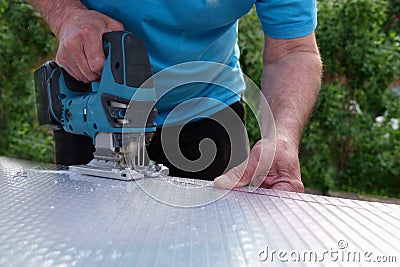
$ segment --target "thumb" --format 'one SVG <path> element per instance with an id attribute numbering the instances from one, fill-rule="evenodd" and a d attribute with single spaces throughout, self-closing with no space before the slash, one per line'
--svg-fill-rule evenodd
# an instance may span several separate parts
<path id="1" fill-rule="evenodd" d="M 214 186 L 218 188 L 225 189 L 229 190 L 235 187 L 241 187 L 246 185 L 249 184 L 253 175 L 252 169 L 248 167 L 250 160 L 250 155 L 247 159 L 237 166 L 233 168 L 226 173 L 214 179 Z"/>
<path id="2" fill-rule="evenodd" d="M 225 189 L 231 189 L 237 187 L 241 187 L 249 184 L 253 180 L 254 187 L 259 187 L 267 175 L 273 160 L 273 154 L 274 146 L 269 146 L 266 144 L 271 143 L 264 140 L 260 140 L 252 149 L 247 159 L 237 166 L 233 168 L 226 173 L 214 179 L 214 186 L 218 188 Z"/>

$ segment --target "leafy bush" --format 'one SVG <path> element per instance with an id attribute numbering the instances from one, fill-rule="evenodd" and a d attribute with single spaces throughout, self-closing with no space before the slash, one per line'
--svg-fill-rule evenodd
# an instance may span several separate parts
<path id="1" fill-rule="evenodd" d="M 379 124 L 374 116 L 365 113 L 357 104 L 349 105 L 348 98 L 349 90 L 342 85 L 326 84 L 321 91 L 319 102 L 312 119 L 303 136 L 301 159 L 303 180 L 307 186 L 320 188 L 325 194 L 331 189 L 337 189 L 364 193 L 381 194 L 395 196 L 399 196 L 400 160 L 400 132 L 396 125 L 396 118 L 400 118 L 400 102 L 398 97 L 394 95 L 392 91 L 387 90 L 383 92 L 382 101 L 385 110 Z"/>
<path id="2" fill-rule="evenodd" d="M 0 8 L 0 95 L 0 155 L 14 156 L 19 158 L 32 159 L 43 161 L 51 161 L 52 157 L 52 151 L 51 136 L 43 130 L 38 129 L 38 125 L 35 116 L 36 112 L 35 107 L 32 70 L 39 62 L 43 62 L 45 58 L 53 48 L 54 40 L 49 30 L 46 26 L 34 11 L 32 7 L 20 1 L 0 1 Z"/>
<path id="3" fill-rule="evenodd" d="M 311 122 L 303 138 L 302 164 L 303 178 L 307 185 L 318 187 L 326 191 L 332 188 L 361 192 L 385 194 L 398 196 L 400 192 L 400 158 L 399 129 L 393 128 L 391 123 L 400 117 L 400 99 L 387 89 L 389 84 L 398 78 L 400 66 L 400 37 L 385 26 L 392 25 L 393 16 L 389 16 L 388 4 L 394 1 L 374 0 L 320 0 L 319 5 L 319 26 L 317 30 L 317 38 L 325 65 L 326 76 L 319 101 Z M 376 122 L 376 118 L 382 115 L 385 119 L 380 127 Z"/>
<path id="4" fill-rule="evenodd" d="M 264 43 L 264 34 L 259 20 L 257 16 L 255 8 L 253 8 L 248 14 L 239 21 L 239 41 L 238 39 L 240 50 L 240 59 L 242 71 L 254 81 L 260 88 L 261 82 L 263 65 L 262 58 Z"/>
<path id="5" fill-rule="evenodd" d="M 242 71 L 260 88 L 261 86 L 261 82 L 263 66 L 262 57 L 264 41 L 264 34 L 259 20 L 257 16 L 255 8 L 253 8 L 239 23 L 239 33 L 238 40 L 241 53 L 240 58 Z M 258 123 L 255 116 L 245 102 L 246 124 L 250 146 L 252 146 L 259 140 L 261 135 Z"/>

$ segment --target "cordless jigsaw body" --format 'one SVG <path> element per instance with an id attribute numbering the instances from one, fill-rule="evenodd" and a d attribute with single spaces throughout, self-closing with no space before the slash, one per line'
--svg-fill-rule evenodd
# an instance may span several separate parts
<path id="1" fill-rule="evenodd" d="M 153 166 L 145 156 L 145 145 L 149 143 L 156 128 L 154 121 L 157 113 L 154 107 L 156 100 L 154 84 L 152 78 L 152 71 L 146 48 L 139 38 L 126 31 L 118 31 L 103 34 L 103 46 L 106 58 L 100 82 L 93 82 L 88 84 L 77 81 L 53 61 L 47 62 L 35 71 L 35 82 L 38 116 L 40 125 L 49 125 L 55 130 L 62 129 L 70 133 L 91 137 L 95 146 L 94 159 L 86 165 L 70 166 L 70 170 L 78 173 L 108 178 L 126 180 L 138 179 L 147 176 L 155 176 L 169 173 L 165 166 Z"/>

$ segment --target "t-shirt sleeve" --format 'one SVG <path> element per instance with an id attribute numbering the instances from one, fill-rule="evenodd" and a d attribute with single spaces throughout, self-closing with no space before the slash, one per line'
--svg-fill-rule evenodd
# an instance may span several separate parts
<path id="1" fill-rule="evenodd" d="M 265 34 L 266 35 L 273 38 L 295 38 L 305 36 L 311 33 L 315 30 L 317 23 L 317 15 L 316 0 L 256 0 L 256 10 Z"/>

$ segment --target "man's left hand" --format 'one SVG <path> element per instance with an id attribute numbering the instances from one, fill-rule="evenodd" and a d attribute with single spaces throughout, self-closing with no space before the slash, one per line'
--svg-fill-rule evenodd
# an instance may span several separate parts
<path id="1" fill-rule="evenodd" d="M 301 179 L 299 158 L 298 155 L 298 145 L 282 138 L 277 138 L 276 143 L 276 150 L 274 141 L 270 139 L 263 139 L 257 142 L 251 150 L 249 155 L 246 160 L 223 175 L 219 176 L 214 180 L 214 184 L 217 188 L 230 189 L 247 185 L 251 182 L 254 187 L 263 187 L 285 191 L 304 192 L 304 187 Z"/>

